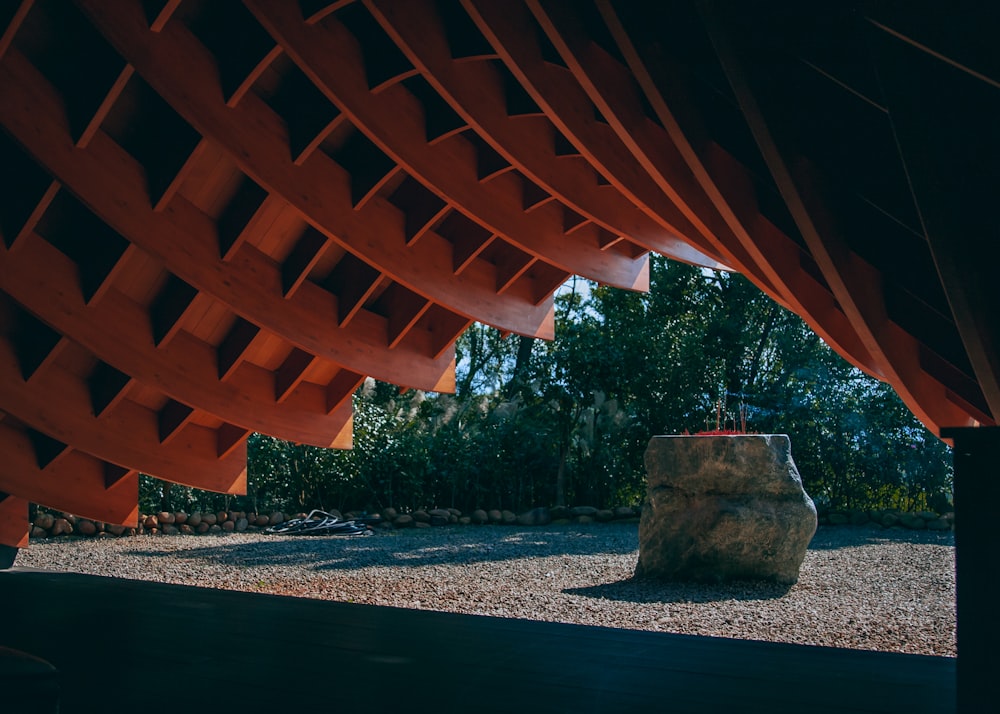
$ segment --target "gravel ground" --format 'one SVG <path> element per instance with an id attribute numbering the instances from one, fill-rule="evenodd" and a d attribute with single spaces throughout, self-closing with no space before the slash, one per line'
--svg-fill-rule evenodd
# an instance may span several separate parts
<path id="1" fill-rule="evenodd" d="M 18 555 L 17 566 L 372 604 L 658 631 L 947 656 L 955 656 L 954 540 L 951 533 L 855 527 L 820 528 L 808 551 L 798 583 L 790 589 L 753 583 L 708 586 L 630 580 L 638 555 L 637 525 L 631 522 L 589 526 L 511 527 L 461 527 L 379 532 L 371 536 L 350 538 L 237 534 L 221 536 L 146 536 L 99 539 L 60 538 L 37 542 Z"/>

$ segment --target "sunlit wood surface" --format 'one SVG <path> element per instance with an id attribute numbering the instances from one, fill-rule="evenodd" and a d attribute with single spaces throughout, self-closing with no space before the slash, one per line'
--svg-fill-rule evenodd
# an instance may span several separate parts
<path id="1" fill-rule="evenodd" d="M 447 391 L 455 387 L 454 339 L 474 320 L 513 334 L 553 337 L 553 292 L 573 273 L 624 289 L 646 289 L 650 250 L 706 268 L 736 270 L 802 317 L 852 364 L 890 383 L 930 429 L 995 423 L 1000 401 L 992 278 L 999 246 L 992 214 L 999 162 L 1000 89 L 990 16 L 955 18 L 946 11 L 877 3 L 765 4 L 719 1 L 657 3 L 545 0 L 13 0 L 0 7 L 0 441 L 0 543 L 23 545 L 28 501 L 113 523 L 135 522 L 138 473 L 228 493 L 245 489 L 245 438 L 256 431 L 311 445 L 345 447 L 351 444 L 351 395 L 367 375 L 408 388 Z"/>

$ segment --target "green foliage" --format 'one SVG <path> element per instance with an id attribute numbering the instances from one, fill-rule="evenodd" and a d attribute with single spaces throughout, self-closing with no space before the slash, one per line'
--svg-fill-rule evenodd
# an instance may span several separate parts
<path id="1" fill-rule="evenodd" d="M 843 361 L 795 315 L 775 304 L 741 276 L 704 270 L 654 257 L 651 264 L 651 288 L 647 295 L 602 287 L 574 279 L 556 296 L 556 340 L 547 343 L 527 338 L 505 338 L 490 328 L 474 324 L 457 340 L 457 393 L 453 396 L 407 391 L 369 380 L 355 395 L 354 450 L 336 451 L 291 444 L 257 434 L 249 440 L 249 495 L 241 500 L 175 487 L 166 492 L 156 481 L 144 481 L 144 504 L 157 501 L 179 507 L 221 507 L 220 500 L 242 510 L 326 508 L 375 510 L 385 507 L 521 508 L 554 503 L 605 505 L 639 502 L 644 492 L 643 452 L 651 435 L 738 426 L 743 413 L 748 431 L 787 433 L 808 492 L 820 503 L 839 508 L 947 509 L 952 484 L 949 450 L 915 420 L 892 390 Z"/>

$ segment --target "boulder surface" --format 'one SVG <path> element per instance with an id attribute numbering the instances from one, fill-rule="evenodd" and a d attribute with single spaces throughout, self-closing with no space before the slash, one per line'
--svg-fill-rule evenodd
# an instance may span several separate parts
<path id="1" fill-rule="evenodd" d="M 753 435 L 709 436 L 655 436 L 650 442 L 644 455 L 647 474 L 647 499 L 642 511 L 639 532 L 640 545 L 636 576 L 671 580 L 715 582 L 734 580 L 764 580 L 787 584 L 796 583 L 800 567 L 817 526 L 816 508 L 804 489 L 791 455 L 789 439 L 784 435 Z"/>

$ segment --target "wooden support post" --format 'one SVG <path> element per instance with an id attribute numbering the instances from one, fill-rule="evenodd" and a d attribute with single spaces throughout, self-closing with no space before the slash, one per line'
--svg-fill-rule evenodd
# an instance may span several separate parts
<path id="1" fill-rule="evenodd" d="M 1000 544 L 993 517 L 995 505 L 1000 499 L 1000 479 L 996 479 L 997 460 L 1000 455 L 1000 427 L 981 427 L 977 428 L 950 428 L 942 430 L 942 437 L 954 439 L 954 494 L 956 514 L 956 593 L 958 658 L 957 665 L 957 711 L 961 714 L 985 711 L 994 697 L 996 672 L 1000 669 L 1000 655 L 995 645 L 1000 635 L 1000 624 L 995 615 L 995 595 L 1000 579 L 996 568 L 997 548 Z"/>

